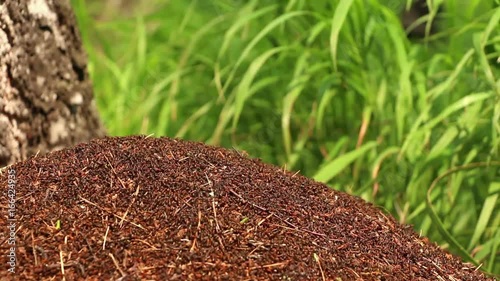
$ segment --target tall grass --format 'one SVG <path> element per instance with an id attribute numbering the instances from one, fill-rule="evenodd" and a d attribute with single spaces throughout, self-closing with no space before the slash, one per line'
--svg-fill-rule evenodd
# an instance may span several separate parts
<path id="1" fill-rule="evenodd" d="M 335 189 L 357 195 L 384 208 L 401 222 L 414 225 L 414 229 L 488 272 L 500 274 L 500 199 L 500 64 L 495 61 L 500 55 L 500 7 L 492 1 L 433 1 L 433 5 L 445 4 L 445 11 L 438 15 L 434 6 L 430 18 L 440 23 L 440 31 L 417 42 L 410 42 L 400 24 L 397 12 L 403 6 L 400 1 L 380 1 L 373 0 L 311 1 L 299 0 L 281 1 L 233 0 L 144 2 L 147 11 L 128 18 L 118 13 L 110 17 L 101 12 L 105 1 L 73 1 L 89 58 L 96 98 L 105 124 L 112 135 L 151 134 L 185 138 L 247 151 L 250 155 L 304 174 L 326 183 Z"/>

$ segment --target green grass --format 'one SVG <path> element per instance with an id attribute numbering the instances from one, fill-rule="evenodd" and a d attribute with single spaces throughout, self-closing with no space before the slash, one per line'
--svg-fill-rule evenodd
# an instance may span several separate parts
<path id="1" fill-rule="evenodd" d="M 128 17 L 129 10 L 117 10 L 104 15 L 104 1 L 73 0 L 74 6 L 90 61 L 89 66 L 101 115 L 111 135 L 149 134 L 184 138 L 247 151 L 251 155 L 324 182 L 333 188 L 357 195 L 384 208 L 402 222 L 414 225 L 414 229 L 488 272 L 500 275 L 500 156 L 500 64 L 495 61 L 500 55 L 499 1 L 433 1 L 437 3 L 445 2 L 445 12 L 436 18 L 441 26 L 441 31 L 417 42 L 410 42 L 401 27 L 396 11 L 404 5 L 397 1 L 356 0 L 328 1 L 240 1 L 234 0 L 182 1 L 137 1 L 142 11 Z"/>

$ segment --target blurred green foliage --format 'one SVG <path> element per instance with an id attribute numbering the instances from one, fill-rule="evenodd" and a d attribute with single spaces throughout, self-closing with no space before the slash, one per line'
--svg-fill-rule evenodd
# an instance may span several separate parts
<path id="1" fill-rule="evenodd" d="M 438 24 L 438 32 L 417 41 L 409 41 L 400 22 L 399 13 L 409 2 L 369 0 L 316 1 L 296 0 L 284 1 L 232 0 L 188 1 L 93 1 L 73 0 L 74 6 L 90 61 L 89 67 L 102 117 L 111 135 L 150 134 L 197 140 L 247 151 L 251 155 L 324 182 L 336 189 L 357 195 L 384 208 L 403 223 L 413 224 L 416 231 L 492 273 L 500 274 L 500 217 L 498 196 L 500 192 L 500 62 L 500 9 L 496 1 L 463 0 L 431 1 L 431 14 L 426 18 Z"/>

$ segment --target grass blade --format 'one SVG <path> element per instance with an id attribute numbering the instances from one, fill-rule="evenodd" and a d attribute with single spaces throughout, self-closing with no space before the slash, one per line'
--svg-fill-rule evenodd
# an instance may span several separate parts
<path id="1" fill-rule="evenodd" d="M 316 180 L 322 182 L 327 182 L 329 181 L 342 171 L 349 165 L 357 159 L 361 157 L 369 150 L 373 148 L 377 145 L 376 142 L 372 141 L 367 143 L 360 147 L 339 157 L 327 164 L 316 173 L 313 177 Z"/>
<path id="2" fill-rule="evenodd" d="M 335 72 L 338 71 L 337 64 L 337 51 L 340 31 L 344 23 L 350 8 L 354 0 L 342 0 L 338 5 L 335 11 L 332 21 L 331 25 L 330 44 L 330 50 L 331 58 L 333 62 Z"/>

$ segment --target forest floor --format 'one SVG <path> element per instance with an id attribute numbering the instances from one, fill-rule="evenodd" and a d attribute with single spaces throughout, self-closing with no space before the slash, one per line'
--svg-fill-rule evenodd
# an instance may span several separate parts
<path id="1" fill-rule="evenodd" d="M 391 216 L 361 199 L 335 190 L 298 174 L 249 158 L 242 152 L 173 139 L 134 136 L 121 138 L 105 138 L 15 164 L 7 169 L 15 172 L 16 203 L 15 210 L 17 221 L 16 245 L 17 261 L 16 276 L 23 280 L 46 280 L 64 277 L 68 280 L 142 280 L 146 279 L 167 280 L 491 280 L 473 266 L 465 263 L 414 232 L 410 226 L 401 225 Z M 0 176 L 0 182 L 8 182 L 8 174 L 5 170 Z M 2 243 L 2 251 L 8 251 L 10 245 Z M 2 255 L 2 264 L 7 263 L 8 256 Z M 4 226 L 6 217 L 1 215 L 0 222 Z M 5 230 L 0 238 L 7 241 Z M 1 271 L 2 280 L 9 272 Z"/>

